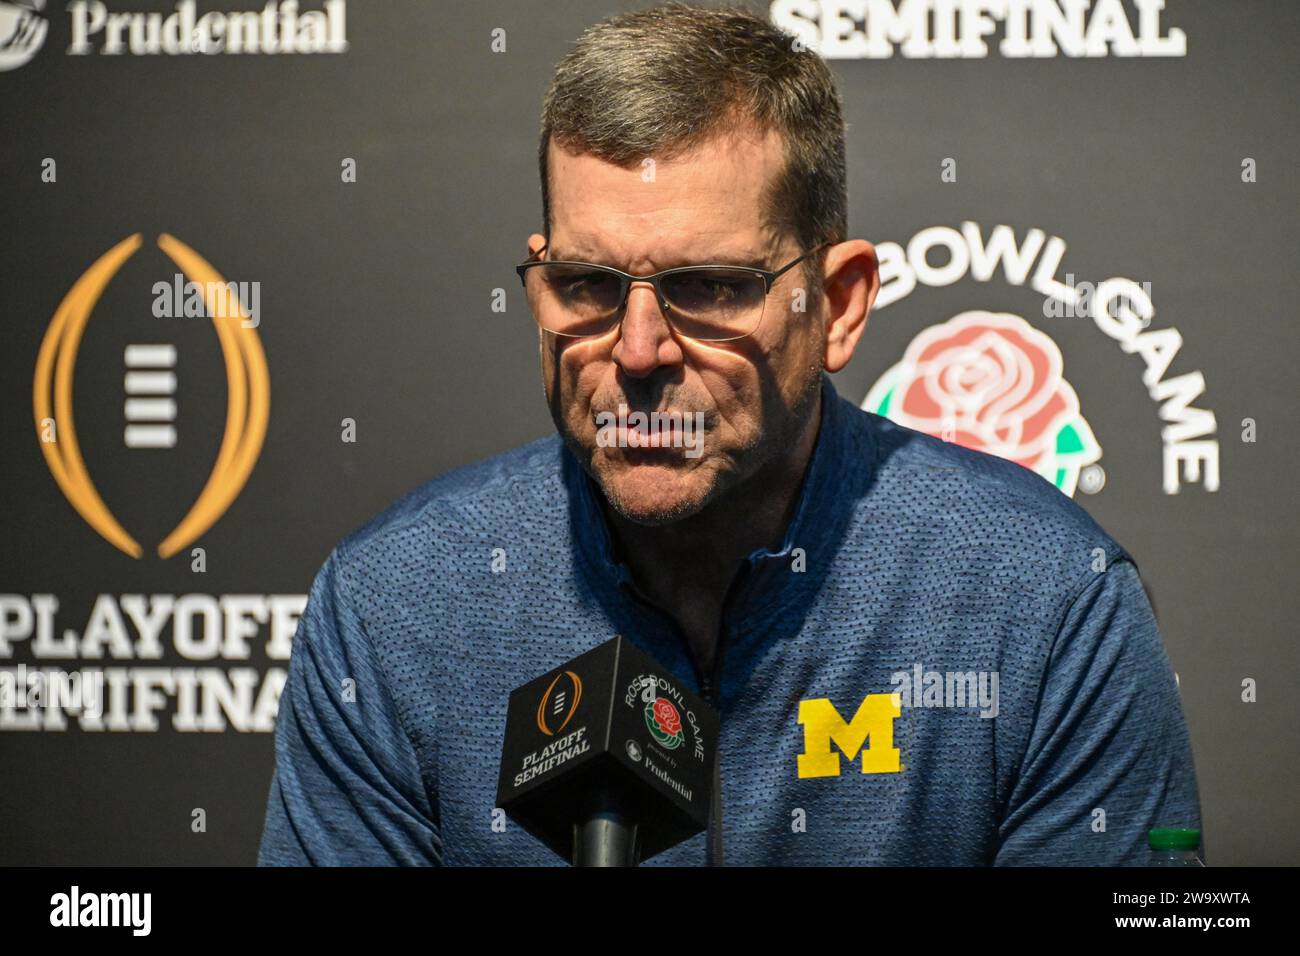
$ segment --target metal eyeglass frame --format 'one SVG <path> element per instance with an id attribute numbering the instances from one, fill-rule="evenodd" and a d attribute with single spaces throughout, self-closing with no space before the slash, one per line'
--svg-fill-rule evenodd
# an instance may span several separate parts
<path id="1" fill-rule="evenodd" d="M 768 271 L 752 267 L 727 264 L 706 264 L 676 267 L 645 276 L 635 276 L 610 266 L 574 260 L 539 260 L 531 257 L 514 268 L 526 289 L 526 271 L 536 266 L 550 264 L 585 267 L 618 276 L 621 283 L 620 304 L 610 315 L 611 319 L 620 316 L 625 310 L 632 282 L 647 281 L 652 284 L 662 312 L 675 333 L 696 341 L 719 342 L 732 341 L 755 334 L 767 312 L 765 308 L 754 328 L 740 335 L 717 339 L 700 339 L 680 331 L 673 320 L 673 312 L 662 291 L 660 283 L 664 276 L 686 272 L 717 269 L 745 272 L 761 277 L 764 283 L 764 296 L 769 295 L 776 279 L 832 242 L 823 242 L 775 271 Z M 551 334 L 572 338 L 588 338 L 604 334 L 622 322 L 620 318 L 601 332 L 578 334 L 559 332 L 543 329 Z M 547 249 L 546 243 L 532 255 L 539 255 Z"/>

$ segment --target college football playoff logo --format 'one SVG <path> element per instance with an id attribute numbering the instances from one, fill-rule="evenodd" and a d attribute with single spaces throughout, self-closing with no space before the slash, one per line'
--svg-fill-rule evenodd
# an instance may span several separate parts
<path id="1" fill-rule="evenodd" d="M 262 448 L 269 417 L 269 377 L 264 351 L 256 331 L 242 320 L 246 314 L 234 290 L 206 260 L 180 240 L 162 233 L 157 244 L 187 278 L 204 291 L 205 313 L 212 318 L 226 369 L 228 396 L 225 430 L 212 471 L 197 500 L 175 528 L 157 547 L 159 557 L 168 559 L 207 531 L 226 511 L 246 483 Z M 119 522 L 98 493 L 80 452 L 73 412 L 74 371 L 83 334 L 95 306 L 110 281 L 143 243 L 139 233 L 125 238 L 101 256 L 72 286 L 53 316 L 38 353 L 33 384 L 33 409 L 38 440 L 47 464 L 61 491 L 86 522 L 111 544 L 135 559 L 143 556 L 143 548 Z"/>

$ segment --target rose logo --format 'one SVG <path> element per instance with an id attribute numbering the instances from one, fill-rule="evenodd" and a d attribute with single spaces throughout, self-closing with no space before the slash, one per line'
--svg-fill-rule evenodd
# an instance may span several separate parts
<path id="1" fill-rule="evenodd" d="M 908 427 L 960 445 L 1006 458 L 1038 473 L 1067 494 L 1073 495 L 1082 469 L 1100 459 L 1101 449 L 1081 413 L 1077 394 L 1063 377 L 1063 359 L 1055 342 L 1017 315 L 971 310 L 921 332 L 909 343 L 902 361 L 886 372 L 870 391 L 862 407 Z"/>
<path id="2" fill-rule="evenodd" d="M 659 697 L 645 707 L 645 717 L 648 728 L 658 743 L 669 749 L 674 749 L 682 744 L 684 740 L 680 715 L 669 699 Z"/>
<path id="3" fill-rule="evenodd" d="M 662 698 L 657 698 L 653 706 L 653 715 L 661 730 L 666 734 L 675 735 L 681 731 L 681 720 L 675 708 L 669 700 Z"/>

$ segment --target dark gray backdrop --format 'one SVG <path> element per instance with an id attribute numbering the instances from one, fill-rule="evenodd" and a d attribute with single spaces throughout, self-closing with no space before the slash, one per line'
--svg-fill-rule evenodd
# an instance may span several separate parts
<path id="1" fill-rule="evenodd" d="M 83 630 L 98 594 L 304 594 L 332 544 L 403 492 L 433 475 L 547 433 L 534 334 L 512 271 L 540 217 L 535 159 L 538 110 L 553 65 L 584 26 L 625 6 L 615 4 L 349 2 L 346 54 L 297 56 L 68 56 L 69 13 L 48 9 L 49 37 L 29 64 L 0 74 L 3 380 L 0 594 L 58 597 L 57 629 Z M 874 315 L 853 363 L 835 378 L 840 392 L 858 402 L 919 331 L 969 309 L 1015 312 L 1052 337 L 1104 455 L 1105 489 L 1076 498 L 1134 554 L 1153 594 L 1190 723 L 1212 864 L 1299 863 L 1295 648 L 1297 333 L 1295 324 L 1297 4 L 1171 0 L 1161 22 L 1188 34 L 1185 58 L 911 59 L 833 60 L 847 110 L 852 234 L 902 244 L 929 225 L 1039 228 L 1069 244 L 1062 270 L 1093 281 L 1119 275 L 1151 283 L 1156 328 L 1178 328 L 1184 344 L 1169 374 L 1202 370 L 1207 388 L 1194 404 L 1216 413 L 1222 487 L 1162 493 L 1159 409 L 1141 382 L 1142 364 L 1085 318 L 1044 318 L 1041 295 L 997 277 L 917 290 Z M 274 757 L 270 733 L 176 733 L 164 712 L 157 733 L 0 731 L 0 863 L 252 863 Z M 261 282 L 261 335 L 272 379 L 269 429 L 258 464 L 238 500 L 201 539 L 208 571 L 195 575 L 185 554 L 163 562 L 151 551 L 195 498 L 212 466 L 226 411 L 217 340 L 207 319 L 154 319 L 150 286 L 175 271 L 153 242 L 164 231 L 189 243 L 229 279 Z M 100 493 L 147 549 L 136 561 L 102 540 L 67 503 L 46 466 L 32 424 L 32 369 L 49 320 L 73 281 L 111 245 L 138 231 L 146 243 L 109 286 L 88 324 L 75 375 L 77 434 Z M 180 441 L 169 451 L 123 447 L 123 344 L 174 341 L 179 352 Z M 163 662 L 104 661 L 115 666 L 247 666 L 241 661 L 184 662 L 167 643 Z M 34 660 L 22 641 L 4 667 L 79 663 Z M 172 12 L 173 5 L 141 1 L 110 8 Z M 943 159 L 957 160 L 957 183 L 940 182 Z M 344 157 L 357 160 L 357 182 L 340 182 Z M 1258 182 L 1242 183 L 1243 158 L 1257 160 Z M 357 441 L 340 441 L 341 419 L 357 421 Z M 44 158 L 57 160 L 57 182 L 41 181 Z M 1256 420 L 1257 442 L 1242 442 L 1242 419 Z M 1242 702 L 1244 679 L 1257 681 L 1258 702 Z M 247 665 L 271 669 L 260 641 Z M 207 832 L 192 832 L 193 809 L 206 811 Z M 506 52 L 492 52 L 493 29 L 505 29 Z M 506 312 L 491 309 L 496 288 L 506 289 Z"/>

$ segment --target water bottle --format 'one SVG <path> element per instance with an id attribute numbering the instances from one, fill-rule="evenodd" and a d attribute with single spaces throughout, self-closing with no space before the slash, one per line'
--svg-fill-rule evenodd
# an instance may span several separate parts
<path id="1" fill-rule="evenodd" d="M 1201 833 L 1199 829 L 1158 828 L 1149 830 L 1148 841 L 1151 852 L 1151 866 L 1181 866 L 1204 867 L 1205 865 L 1198 855 Z"/>

